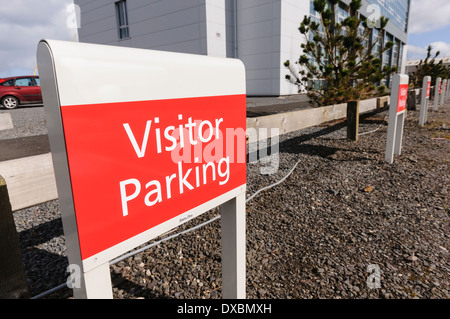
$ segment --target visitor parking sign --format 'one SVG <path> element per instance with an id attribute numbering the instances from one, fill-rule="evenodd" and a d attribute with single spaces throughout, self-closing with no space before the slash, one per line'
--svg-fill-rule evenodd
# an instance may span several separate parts
<path id="1" fill-rule="evenodd" d="M 39 42 L 37 55 L 53 161 L 70 264 L 80 265 L 84 274 L 82 290 L 73 294 L 82 298 L 111 298 L 109 261 L 217 206 L 222 205 L 222 247 L 231 257 L 223 256 L 224 296 L 242 298 L 245 294 L 245 198 L 246 176 L 246 102 L 245 69 L 240 60 L 148 50 L 49 40 Z"/>
<path id="2" fill-rule="evenodd" d="M 81 250 L 83 260 L 179 215 L 246 183 L 245 123 L 245 95 L 207 97 L 167 100 L 116 103 L 93 105 L 69 105 L 61 107 L 79 233 Z"/>

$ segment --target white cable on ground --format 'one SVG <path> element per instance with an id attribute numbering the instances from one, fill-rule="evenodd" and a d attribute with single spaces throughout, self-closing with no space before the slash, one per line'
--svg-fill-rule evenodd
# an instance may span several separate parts
<path id="1" fill-rule="evenodd" d="M 37 295 L 33 297 L 30 298 L 32 299 L 39 299 L 64 288 L 67 287 L 67 283 L 63 283 L 65 284 L 62 284 L 49 290 Z"/>
<path id="2" fill-rule="evenodd" d="M 387 115 L 384 119 L 382 124 L 380 124 L 378 128 L 374 130 L 367 132 L 359 133 L 358 136 L 361 136 L 373 133 L 379 130 L 383 125 L 387 118 Z M 340 138 L 335 138 L 321 139 L 324 140 L 345 140 L 348 138 L 346 137 L 342 137 Z"/>
<path id="3" fill-rule="evenodd" d="M 381 124 L 378 128 L 372 131 L 361 133 L 357 134 L 360 136 L 362 136 L 368 134 L 373 133 L 377 131 L 381 128 L 383 124 Z"/>
<path id="4" fill-rule="evenodd" d="M 174 238 L 205 226 L 219 219 L 222 216 L 218 215 L 203 223 L 191 228 L 181 232 L 162 239 L 158 241 L 136 250 L 132 251 L 113 260 L 109 262 L 109 265 L 113 265 L 127 258 L 135 255 L 141 252 Z M 256 196 L 263 191 L 264 191 L 280 184 L 290 176 L 293 172 L 300 162 L 300 159 L 287 174 L 280 180 L 255 192 L 253 195 L 246 199 L 246 203 L 253 199 Z M 66 287 L 67 287 L 67 282 L 31 298 L 32 299 L 37 299 L 41 298 Z"/>
<path id="5" fill-rule="evenodd" d="M 386 116 L 383 121 L 383 123 L 381 123 L 377 129 L 371 131 L 358 134 L 359 136 L 363 136 L 364 135 L 373 133 L 379 130 L 383 125 L 387 118 L 387 116 Z"/>
<path id="6" fill-rule="evenodd" d="M 261 189 L 256 192 L 246 200 L 246 203 L 252 199 L 261 192 L 268 189 L 273 187 L 281 183 L 289 177 L 295 169 L 300 162 L 300 159 L 293 167 L 287 175 L 277 182 L 270 185 Z"/>
<path id="7" fill-rule="evenodd" d="M 208 221 L 191 228 L 176 234 L 170 236 L 153 243 L 148 245 L 144 247 L 121 256 L 109 262 L 111 263 L 108 264 L 112 265 L 121 261 L 138 253 L 146 250 L 161 243 L 177 237 L 183 234 L 185 234 L 197 229 L 207 225 L 220 218 L 220 215 L 218 215 L 209 220 Z"/>

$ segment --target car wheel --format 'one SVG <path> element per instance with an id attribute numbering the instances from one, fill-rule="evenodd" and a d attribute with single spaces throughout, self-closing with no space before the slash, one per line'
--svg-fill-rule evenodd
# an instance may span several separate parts
<path id="1" fill-rule="evenodd" d="M 3 107 L 4 107 L 7 109 L 12 109 L 16 108 L 19 104 L 19 100 L 13 96 L 7 96 L 3 98 L 2 103 Z"/>

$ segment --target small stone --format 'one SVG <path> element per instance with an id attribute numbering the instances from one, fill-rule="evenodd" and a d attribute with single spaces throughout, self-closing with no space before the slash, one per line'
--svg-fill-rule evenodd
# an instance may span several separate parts
<path id="1" fill-rule="evenodd" d="M 369 193 L 371 193 L 374 189 L 374 187 L 373 186 L 369 186 L 365 188 L 364 187 L 364 192 Z"/>
<path id="2" fill-rule="evenodd" d="M 325 269 L 324 271 L 324 268 L 316 268 L 315 267 L 314 272 L 319 274 L 324 273 Z"/>
<path id="3" fill-rule="evenodd" d="M 410 256 L 407 258 L 408 261 L 413 262 L 417 261 L 418 259 L 414 254 Z"/>

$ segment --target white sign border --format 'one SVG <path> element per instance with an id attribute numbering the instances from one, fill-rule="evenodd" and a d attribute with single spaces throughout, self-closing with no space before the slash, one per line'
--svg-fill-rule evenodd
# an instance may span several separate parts
<path id="1" fill-rule="evenodd" d="M 61 112 L 61 105 L 55 61 L 52 49 L 54 44 L 58 49 L 65 45 L 63 41 L 41 40 L 37 50 L 37 59 L 45 109 L 48 132 L 50 141 L 63 225 L 69 263 L 78 265 L 83 273 L 77 287 L 73 288 L 75 298 L 113 299 L 112 291 L 109 261 L 159 236 L 172 229 L 185 223 L 217 206 L 221 206 L 222 228 L 222 254 L 223 298 L 245 298 L 245 289 L 246 264 L 245 252 L 246 248 L 245 231 L 245 199 L 246 183 L 240 186 L 142 233 L 82 261 L 81 255 L 68 161 Z M 232 88 L 227 88 L 225 93 L 221 92 L 216 95 L 239 94 L 245 94 L 245 74 L 243 79 L 232 82 Z M 205 58 L 192 55 L 183 55 L 195 59 Z M 90 44 L 79 44 L 89 49 Z M 144 51 L 135 49 L 134 50 L 140 54 Z M 97 45 L 91 45 L 97 49 L 102 48 Z M 75 45 L 67 42 L 68 47 Z"/>

